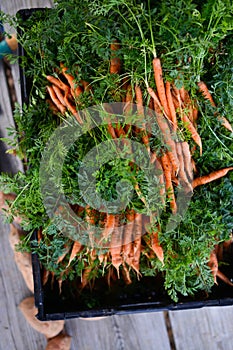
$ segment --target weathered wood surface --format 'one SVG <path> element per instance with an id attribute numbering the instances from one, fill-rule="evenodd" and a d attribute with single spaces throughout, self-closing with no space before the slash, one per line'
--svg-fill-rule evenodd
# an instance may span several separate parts
<path id="1" fill-rule="evenodd" d="M 170 312 L 170 318 L 175 342 L 177 350 L 197 350 L 201 349 L 222 350 L 232 350 L 233 346 L 232 336 L 233 332 L 233 310 L 232 306 L 226 306 L 224 307 L 214 307 L 192 310 L 186 310 Z"/>

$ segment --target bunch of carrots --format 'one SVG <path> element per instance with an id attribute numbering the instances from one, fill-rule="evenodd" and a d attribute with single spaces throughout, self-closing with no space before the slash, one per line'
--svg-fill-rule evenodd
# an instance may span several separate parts
<path id="1" fill-rule="evenodd" d="M 196 101 L 191 99 L 188 91 L 183 87 L 178 89 L 173 82 L 164 81 L 162 67 L 160 58 L 154 57 L 152 64 L 154 76 L 155 90 L 148 84 L 133 84 L 129 81 L 124 82 L 124 93 L 122 99 L 126 106 L 125 113 L 129 113 L 132 102 L 136 104 L 138 115 L 143 117 L 145 100 L 149 101 L 148 107 L 155 111 L 155 118 L 162 135 L 165 148 L 157 153 L 150 148 L 150 135 L 144 126 L 137 130 L 130 130 L 129 125 L 114 125 L 109 122 L 107 126 L 109 135 L 113 139 L 119 138 L 124 139 L 130 137 L 130 133 L 137 132 L 141 137 L 141 141 L 145 146 L 151 157 L 151 162 L 160 172 L 159 180 L 161 185 L 161 201 L 167 199 L 172 214 L 177 214 L 176 187 L 182 185 L 186 193 L 192 193 L 195 188 L 225 176 L 229 171 L 233 170 L 233 166 L 217 170 L 205 176 L 197 177 L 197 170 L 193 157 L 193 153 L 198 145 L 199 153 L 202 154 L 202 140 L 198 132 L 198 105 Z M 149 217 L 131 210 L 126 210 L 124 214 L 118 215 L 109 213 L 101 214 L 87 205 L 86 207 L 76 207 L 76 214 L 85 219 L 90 226 L 99 224 L 103 229 L 103 234 L 90 250 L 90 261 L 86 265 L 82 275 L 80 288 L 84 288 L 88 283 L 92 268 L 92 262 L 98 257 L 100 265 L 110 263 L 112 267 L 111 274 L 114 270 L 118 277 L 122 276 L 126 284 L 131 284 L 130 270 L 134 270 L 140 278 L 140 257 L 146 246 L 148 258 L 157 257 L 162 264 L 164 263 L 164 249 L 160 243 L 159 238 L 162 233 L 159 224 L 154 225 L 157 219 L 153 215 Z M 48 97 L 47 101 L 55 114 L 65 116 L 67 111 L 75 117 L 80 125 L 86 123 L 79 114 L 80 98 L 84 91 L 94 93 L 90 82 L 79 81 L 69 73 L 69 69 L 61 63 L 58 77 L 51 75 L 47 76 L 48 83 L 47 87 Z M 114 40 L 110 47 L 111 54 L 109 74 L 120 74 L 123 64 L 117 54 L 121 44 Z M 208 265 L 212 272 L 215 284 L 217 276 L 228 284 L 233 286 L 231 282 L 218 268 L 218 244 L 211 253 Z M 60 264 L 69 253 L 68 269 L 71 263 L 84 248 L 80 241 L 75 241 L 68 247 L 63 255 L 56 262 Z M 213 106 L 217 107 L 205 83 L 201 81 L 197 83 L 200 94 Z M 191 148 L 188 142 L 181 138 L 182 133 L 180 129 L 180 125 L 187 131 L 196 146 Z M 233 133 L 232 127 L 225 117 L 223 117 L 216 112 L 213 118 L 218 118 L 226 129 Z M 134 186 L 135 192 L 145 205 L 146 201 L 137 182 Z M 43 282 L 47 282 L 49 273 L 45 270 Z M 127 229 L 124 229 L 124 223 L 128 223 Z M 90 236 L 90 242 L 96 239 Z M 40 231 L 39 240 L 43 236 Z M 151 227 L 157 227 L 151 231 Z M 97 246 L 102 247 L 98 251 Z M 62 275 L 59 282 L 62 283 Z"/>

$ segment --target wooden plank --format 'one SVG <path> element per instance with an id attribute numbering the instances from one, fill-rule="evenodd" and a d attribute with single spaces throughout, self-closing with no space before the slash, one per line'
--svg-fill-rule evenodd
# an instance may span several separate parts
<path id="1" fill-rule="evenodd" d="M 177 311 L 169 312 L 170 319 L 172 327 L 174 340 L 175 340 L 176 350 L 194 350 L 205 349 L 218 350 L 222 349 L 227 350 L 232 350 L 232 345 L 233 321 L 232 323 L 233 315 L 233 306 L 226 306 L 224 307 L 211 307 L 199 309 Z"/>
<path id="2" fill-rule="evenodd" d="M 0 80 L 1 84 L 0 99 L 0 137 L 8 138 L 8 133 L 7 128 L 14 128 L 14 124 L 11 106 L 9 99 L 8 93 L 8 89 L 5 75 L 3 67 L 3 64 L 0 60 Z M 5 153 L 9 147 L 5 146 L 7 145 L 0 140 L 0 150 L 1 158 L 0 167 L 0 171 L 11 173 L 15 173 L 22 169 L 22 165 L 19 159 L 12 155 Z"/>
<path id="3" fill-rule="evenodd" d="M 0 215 L 1 254 L 0 257 L 0 308 L 1 312 L 0 323 L 0 333 L 1 337 L 0 346 L 0 350 L 41 350 L 45 349 L 46 341 L 45 337 L 30 327 L 17 307 L 20 302 L 26 297 L 30 295 L 30 291 L 28 290 L 20 273 L 14 261 L 13 252 L 10 246 L 8 238 L 10 229 L 8 224 L 4 224 L 2 217 Z"/>
<path id="4" fill-rule="evenodd" d="M 66 330 L 68 334 L 72 335 L 72 345 L 71 350 L 81 349 L 84 350 L 98 350 L 107 349 L 122 350 L 143 349 L 170 350 L 170 345 L 167 333 L 163 312 L 155 312 L 151 313 L 140 313 L 128 315 L 117 315 L 98 320 L 99 321 L 79 319 L 75 320 L 66 320 Z"/>

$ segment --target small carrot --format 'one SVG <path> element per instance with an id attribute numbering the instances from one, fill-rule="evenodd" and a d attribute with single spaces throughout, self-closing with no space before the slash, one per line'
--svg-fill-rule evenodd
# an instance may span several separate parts
<path id="1" fill-rule="evenodd" d="M 200 149 L 200 155 L 202 155 L 202 141 L 200 136 L 194 126 L 185 113 L 181 113 L 181 118 L 184 124 L 187 128 L 191 134 L 192 139 L 194 140 L 199 147 Z"/>
<path id="2" fill-rule="evenodd" d="M 172 123 L 172 127 L 175 132 L 177 129 L 177 121 L 176 112 L 172 97 L 171 90 L 171 86 L 170 82 L 167 81 L 165 85 L 166 91 L 166 95 L 168 104 L 169 112 L 170 119 Z"/>
<path id="3" fill-rule="evenodd" d="M 74 116 L 78 122 L 79 124 L 83 124 L 83 122 L 80 116 L 80 115 L 77 110 L 75 106 L 74 107 L 70 101 L 69 101 L 68 97 L 68 93 L 66 93 L 64 97 L 64 101 L 65 101 L 67 107 Z"/>
<path id="4" fill-rule="evenodd" d="M 140 117 L 144 118 L 144 111 L 143 100 L 143 96 L 142 91 L 139 85 L 135 85 L 135 94 L 136 98 L 137 110 L 139 117 L 142 116 Z M 144 122 L 141 129 L 142 131 L 142 141 L 146 147 L 148 152 L 149 154 L 150 152 L 150 143 L 149 138 L 146 132 L 146 127 Z"/>
<path id="5" fill-rule="evenodd" d="M 105 228 L 104 229 L 102 235 L 102 239 L 100 240 L 107 240 L 112 233 L 114 229 L 115 223 L 115 216 L 116 215 L 107 213 L 106 220 Z"/>
<path id="6" fill-rule="evenodd" d="M 59 113 L 59 110 L 56 106 L 50 99 L 46 99 L 46 103 L 49 105 L 49 109 L 54 113 L 52 114 L 56 114 L 55 115 Z"/>
<path id="7" fill-rule="evenodd" d="M 136 212 L 134 221 L 133 240 L 133 257 L 131 265 L 133 268 L 137 273 L 138 277 L 140 276 L 140 271 L 139 273 L 140 265 L 141 245 L 142 229 L 142 214 L 137 213 Z"/>
<path id="8" fill-rule="evenodd" d="M 110 74 L 118 74 L 120 73 L 121 65 L 121 61 L 119 57 L 117 57 L 117 51 L 119 51 L 120 47 L 120 43 L 116 40 L 114 40 L 110 45 L 111 56 L 110 63 Z"/>
<path id="9" fill-rule="evenodd" d="M 66 108 L 60 101 L 57 97 L 54 90 L 52 86 L 47 86 L 47 89 L 49 94 L 52 101 L 62 114 L 65 114 Z"/>
<path id="10" fill-rule="evenodd" d="M 79 86 L 75 80 L 74 76 L 70 75 L 72 74 L 67 73 L 68 68 L 63 65 L 65 64 L 60 63 L 60 67 L 62 68 L 62 74 L 64 75 L 67 80 L 69 84 L 71 89 L 71 93 L 74 98 L 78 98 L 79 96 L 83 91 L 81 87 L 82 86 Z"/>
<path id="11" fill-rule="evenodd" d="M 177 153 L 180 165 L 178 174 L 180 178 L 180 182 L 183 183 L 184 186 L 186 190 L 192 192 L 193 188 L 192 190 L 191 180 L 189 180 L 186 174 L 185 170 L 185 166 L 184 157 L 183 155 L 181 143 L 177 142 L 179 143 L 176 143 Z"/>
<path id="12" fill-rule="evenodd" d="M 158 234 L 160 232 L 160 228 L 158 224 L 157 226 L 157 230 L 152 232 L 151 237 L 150 245 L 152 250 L 153 250 L 157 257 L 161 262 L 164 266 L 164 254 L 162 246 L 160 244 Z M 151 219 L 150 217 L 150 221 L 152 221 Z"/>
<path id="13" fill-rule="evenodd" d="M 154 58 L 152 62 L 154 74 L 154 77 L 158 95 L 162 106 L 167 116 L 169 115 L 169 110 L 166 96 L 164 83 L 163 78 L 163 74 L 162 69 L 161 62 L 159 58 Z"/>
<path id="14" fill-rule="evenodd" d="M 70 256 L 68 264 L 66 267 L 68 268 L 73 260 L 75 259 L 76 255 L 80 252 L 82 248 L 82 244 L 78 241 L 75 241 L 73 244 L 72 250 Z"/>
<path id="15" fill-rule="evenodd" d="M 119 272 L 119 268 L 123 261 L 121 253 L 122 247 L 122 227 L 119 227 L 120 225 L 119 215 L 115 215 L 115 224 L 114 229 L 111 236 L 110 248 L 110 252 L 112 260 L 112 264 L 115 268 L 117 271 L 118 278 L 120 278 Z"/>
<path id="16" fill-rule="evenodd" d="M 231 286 L 233 286 L 233 284 L 229 279 L 228 277 L 219 270 L 218 269 L 216 276 L 220 279 L 227 284 Z"/>
<path id="17" fill-rule="evenodd" d="M 177 211 L 177 208 L 174 191 L 171 178 L 171 172 L 172 170 L 168 155 L 167 154 L 163 154 L 161 157 L 162 169 L 163 167 L 164 172 L 165 182 L 165 186 L 167 191 L 167 195 L 169 199 L 170 203 L 170 206 L 173 213 L 174 215 Z"/>
<path id="18" fill-rule="evenodd" d="M 57 86 L 57 87 L 65 92 L 70 89 L 69 86 L 68 86 L 60 80 L 50 75 L 47 75 L 46 77 L 48 81 L 52 83 L 53 85 Z"/>
<path id="19" fill-rule="evenodd" d="M 60 102 L 64 105 L 62 106 L 66 106 L 66 105 L 63 94 L 62 93 L 60 89 L 59 87 L 58 89 L 58 87 L 54 85 L 52 86 L 55 93 Z"/>
<path id="20" fill-rule="evenodd" d="M 184 162 L 184 169 L 187 175 L 189 181 L 192 181 L 193 179 L 193 166 L 192 162 L 191 153 L 188 142 L 184 141 L 180 143 L 182 151 Z"/>
<path id="21" fill-rule="evenodd" d="M 201 80 L 198 84 L 199 89 L 205 99 L 208 100 L 213 107 L 216 107 L 216 105 L 208 88 L 206 84 L 202 81 Z M 224 127 L 230 131 L 233 132 L 233 129 L 231 125 L 228 120 L 224 117 L 223 116 L 219 116 L 218 113 L 215 113 L 215 114 Z"/>
<path id="22" fill-rule="evenodd" d="M 207 99 L 213 107 L 216 107 L 215 103 L 209 90 L 206 84 L 202 81 L 200 81 L 199 83 L 198 81 L 198 86 L 200 91 L 205 99 Z"/>
<path id="23" fill-rule="evenodd" d="M 125 284 L 128 285 L 132 283 L 132 280 L 131 280 L 129 271 L 125 263 L 123 263 L 122 266 L 123 266 L 122 273 Z"/>
<path id="24" fill-rule="evenodd" d="M 216 280 L 218 269 L 218 262 L 216 254 L 214 250 L 210 253 L 210 257 L 209 260 L 208 265 L 210 268 L 214 279 L 214 283 L 217 284 L 217 278 Z"/>
<path id="25" fill-rule="evenodd" d="M 199 177 L 193 180 L 192 185 L 193 189 L 197 187 L 198 186 L 203 185 L 218 179 L 226 175 L 229 171 L 233 170 L 233 165 L 232 167 L 224 168 L 213 172 L 207 175 Z"/>

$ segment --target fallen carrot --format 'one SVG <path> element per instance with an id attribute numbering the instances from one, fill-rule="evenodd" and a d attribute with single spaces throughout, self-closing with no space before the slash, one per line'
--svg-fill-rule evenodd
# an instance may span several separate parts
<path id="1" fill-rule="evenodd" d="M 224 168 L 213 172 L 207 175 L 203 176 L 200 177 L 193 180 L 192 185 L 193 189 L 197 187 L 198 186 L 203 185 L 218 179 L 226 175 L 229 171 L 233 170 L 233 167 L 227 167 L 229 168 Z"/>

